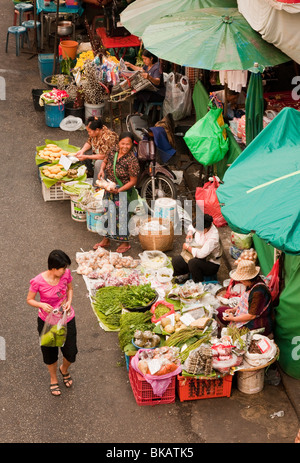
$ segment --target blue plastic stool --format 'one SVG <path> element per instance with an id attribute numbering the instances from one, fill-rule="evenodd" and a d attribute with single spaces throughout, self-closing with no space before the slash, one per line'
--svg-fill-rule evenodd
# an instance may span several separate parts
<path id="1" fill-rule="evenodd" d="M 26 27 L 28 33 L 28 28 L 29 29 L 34 29 L 34 20 L 27 20 L 29 21 L 24 21 L 22 22 L 22 26 Z M 37 35 L 37 43 L 39 49 L 40 47 L 40 37 L 41 23 L 38 21 L 36 21 Z M 26 38 L 28 39 L 28 45 L 30 48 L 29 38 L 28 34 L 27 34 Z"/>
<path id="2" fill-rule="evenodd" d="M 32 4 L 24 3 L 18 3 L 20 4 L 16 4 L 14 8 L 14 25 L 16 25 L 17 21 L 17 17 L 19 14 L 19 24 L 21 27 L 21 25 L 23 21 L 23 15 L 25 14 L 30 15 L 33 10 L 34 9 Z"/>
<path id="3" fill-rule="evenodd" d="M 22 36 L 22 44 L 23 46 L 24 35 L 28 41 L 28 33 L 26 27 L 22 26 L 9 26 L 8 29 L 6 43 L 6 54 L 8 51 L 8 47 L 9 35 L 11 34 L 15 35 L 16 41 L 16 56 L 19 56 L 20 52 L 20 39 Z"/>

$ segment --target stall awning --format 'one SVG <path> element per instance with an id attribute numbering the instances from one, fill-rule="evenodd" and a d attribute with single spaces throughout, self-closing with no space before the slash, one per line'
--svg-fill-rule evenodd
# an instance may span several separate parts
<path id="1" fill-rule="evenodd" d="M 286 2 L 274 0 L 238 0 L 238 8 L 240 12 L 255 31 L 259 32 L 263 39 L 272 44 L 288 55 L 291 59 L 300 64 L 300 46 L 299 35 L 300 13 L 300 1 Z"/>

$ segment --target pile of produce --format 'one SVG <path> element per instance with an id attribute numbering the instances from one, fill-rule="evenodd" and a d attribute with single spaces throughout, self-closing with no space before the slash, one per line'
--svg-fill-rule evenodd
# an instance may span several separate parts
<path id="1" fill-rule="evenodd" d="M 159 300 L 151 307 L 151 311 L 153 315 L 152 319 L 153 323 L 158 323 L 156 322 L 162 321 L 163 317 L 165 317 L 168 313 L 168 315 L 174 313 L 174 305 L 167 302 L 163 300 Z"/>
<path id="2" fill-rule="evenodd" d="M 146 331 L 150 331 L 155 327 L 151 320 L 152 315 L 150 311 L 144 312 L 125 312 L 121 314 L 120 321 L 120 329 L 118 335 L 120 349 L 129 355 L 136 352 L 135 348 L 132 344 L 132 340 L 136 331 L 140 331 L 142 332 Z"/>
<path id="3" fill-rule="evenodd" d="M 112 253 L 100 247 L 96 250 L 92 250 L 88 252 L 76 253 L 76 261 L 78 265 L 77 272 L 79 274 L 84 275 L 90 278 L 100 278 L 104 275 L 109 274 L 116 269 L 123 269 L 121 268 L 133 269 L 137 267 L 140 261 L 134 259 L 130 256 L 124 257 L 121 256 L 117 253 Z"/>
<path id="4" fill-rule="evenodd" d="M 171 318 L 167 317 L 163 317 L 161 320 L 161 329 L 163 333 L 168 335 L 179 331 L 188 327 L 180 320 L 180 315 L 181 314 L 177 313 L 174 316 L 174 325 L 172 322 Z"/>
<path id="5" fill-rule="evenodd" d="M 95 312 L 102 323 L 110 330 L 119 330 L 120 326 L 120 318 L 123 309 L 134 309 L 140 307 L 146 307 L 153 301 L 157 294 L 151 287 L 149 283 L 145 285 L 133 286 L 122 286 L 120 287 L 108 286 L 98 289 L 93 299 L 93 307 Z"/>
<path id="6" fill-rule="evenodd" d="M 212 364 L 213 353 L 212 350 L 211 345 L 207 344 L 202 344 L 197 348 L 190 352 L 188 357 L 184 363 L 183 367 L 186 372 L 193 375 L 202 375 L 209 376 L 213 373 Z"/>
<path id="7" fill-rule="evenodd" d="M 51 162 L 56 161 L 60 159 L 61 155 L 63 155 L 67 156 L 73 153 L 71 153 L 61 148 L 54 144 L 47 144 L 44 148 L 38 152 L 38 155 L 43 159 L 47 160 Z"/>
<path id="8" fill-rule="evenodd" d="M 62 189 L 63 191 L 71 196 L 80 196 L 84 191 L 92 189 L 92 185 L 88 183 L 80 181 L 77 181 L 73 183 L 66 183 L 62 185 Z M 68 173 L 69 176 L 70 170 L 75 171 L 76 176 L 77 178 L 77 170 L 75 169 L 69 169 L 67 173 Z"/>
<path id="9" fill-rule="evenodd" d="M 67 176 L 67 172 L 65 170 L 62 165 L 58 164 L 54 164 L 56 165 L 49 165 L 44 168 L 41 169 L 44 176 L 49 177 L 47 178 L 55 179 L 59 180 Z"/>
<path id="10" fill-rule="evenodd" d="M 157 347 L 160 343 L 161 340 L 159 336 L 153 333 L 149 330 L 143 331 L 139 330 L 135 330 L 133 342 L 136 347 L 140 348 L 152 348 Z"/>
<path id="11" fill-rule="evenodd" d="M 58 326 L 59 325 L 53 325 L 50 330 L 49 330 L 43 334 L 41 336 L 40 342 L 41 346 L 54 347 L 61 347 L 64 345 L 66 338 L 67 333 L 67 329 L 66 327 L 62 325 Z"/>
<path id="12" fill-rule="evenodd" d="M 137 366 L 140 371 L 143 375 L 147 374 L 159 376 L 166 375 L 173 372 L 178 369 L 181 364 L 180 360 L 178 356 L 178 349 L 176 348 L 165 346 L 160 347 L 152 350 L 140 350 L 136 353 L 138 362 Z"/>

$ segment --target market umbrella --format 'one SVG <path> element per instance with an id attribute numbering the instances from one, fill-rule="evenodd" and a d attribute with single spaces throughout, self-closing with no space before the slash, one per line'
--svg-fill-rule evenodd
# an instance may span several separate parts
<path id="1" fill-rule="evenodd" d="M 221 211 L 223 216 L 232 230 L 238 233 L 246 234 L 254 231 L 258 237 L 275 248 L 291 255 L 300 255 L 300 218 L 299 195 L 300 167 L 300 130 L 300 113 L 293 108 L 286 107 L 275 117 L 245 149 L 227 170 L 223 178 L 223 182 L 217 190 L 217 196 L 221 206 Z"/>
<path id="2" fill-rule="evenodd" d="M 264 67 L 278 65 L 291 59 L 274 46 L 263 40 L 259 34 L 255 32 L 236 8 L 208 8 L 206 9 L 196 9 L 189 11 L 171 14 L 161 18 L 147 27 L 141 37 L 146 48 L 160 58 L 174 63 L 183 66 L 212 70 L 245 70 L 251 68 L 256 61 Z"/>
<path id="3" fill-rule="evenodd" d="M 245 128 L 246 130 L 246 145 L 249 145 L 254 138 L 262 131 L 263 127 L 264 102 L 263 97 L 263 88 L 261 72 L 265 69 L 261 67 L 256 62 L 254 67 L 249 69 L 251 73 L 247 90 L 247 94 L 245 106 L 246 124 Z"/>
<path id="4" fill-rule="evenodd" d="M 154 22 L 163 16 L 167 15 L 199 8 L 224 7 L 237 7 L 237 0 L 136 0 L 121 12 L 120 17 L 122 23 L 125 28 L 133 34 L 139 37 L 141 37 L 146 27 Z"/>

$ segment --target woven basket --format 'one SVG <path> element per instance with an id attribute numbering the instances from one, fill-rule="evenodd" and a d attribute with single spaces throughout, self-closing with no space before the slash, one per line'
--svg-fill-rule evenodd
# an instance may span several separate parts
<path id="1" fill-rule="evenodd" d="M 159 218 L 151 218 L 151 217 L 142 224 L 149 222 L 159 222 L 160 225 L 165 226 L 167 230 L 153 231 L 143 231 L 143 226 L 141 226 L 139 236 L 140 243 L 143 250 L 158 250 L 163 252 L 168 251 L 173 249 L 174 234 L 174 230 L 173 223 L 167 219 Z"/>

